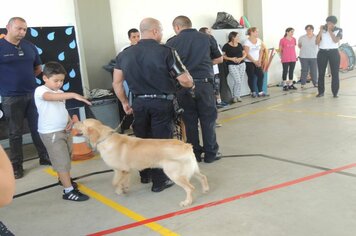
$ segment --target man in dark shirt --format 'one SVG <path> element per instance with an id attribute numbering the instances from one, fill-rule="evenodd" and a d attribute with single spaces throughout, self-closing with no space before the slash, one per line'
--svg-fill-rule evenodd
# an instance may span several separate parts
<path id="1" fill-rule="evenodd" d="M 130 47 L 119 54 L 116 59 L 116 65 L 114 71 L 113 87 L 117 96 L 121 102 L 126 113 L 129 114 L 133 113 L 134 117 L 133 130 L 136 137 L 145 138 L 173 138 L 173 130 L 174 112 L 173 101 L 176 91 L 177 80 L 181 86 L 192 89 L 194 85 L 192 78 L 181 62 L 176 52 L 171 48 L 160 44 L 162 37 L 162 28 L 161 24 L 158 20 L 151 18 L 145 18 L 140 23 L 141 39 L 137 44 Z M 173 185 L 173 182 L 164 174 L 162 169 L 146 169 L 140 172 L 142 183 L 148 183 L 152 176 L 152 192 L 159 192 Z M 132 108 L 125 93 L 123 83 L 125 79 L 134 96 Z M 145 159 L 144 150 L 142 150 L 142 158 Z"/>
<path id="2" fill-rule="evenodd" d="M 36 87 L 35 77 L 41 73 L 41 61 L 36 48 L 33 44 L 23 39 L 26 35 L 27 27 L 26 21 L 19 17 L 12 17 L 9 21 L 6 27 L 7 33 L 5 37 L 0 40 L 0 94 L 2 98 L 2 105 L 6 119 L 8 119 L 10 152 L 10 157 L 14 170 L 15 178 L 23 178 L 23 153 L 22 144 L 23 124 L 25 117 L 27 119 L 33 142 L 37 150 L 40 160 L 40 165 L 49 165 L 50 163 L 46 150 L 41 140 L 37 131 L 37 125 L 38 115 L 34 100 L 33 94 Z"/>
<path id="3" fill-rule="evenodd" d="M 181 89 L 177 94 L 178 100 L 184 111 L 182 115 L 186 127 L 187 141 L 193 145 L 194 151 L 197 161 L 201 162 L 201 156 L 204 152 L 204 162 L 211 163 L 221 158 L 217 156 L 218 148 L 215 131 L 217 114 L 215 99 L 213 82 L 214 74 L 212 64 L 223 63 L 223 58 L 215 39 L 192 28 L 192 23 L 188 17 L 184 16 L 177 16 L 173 22 L 173 28 L 176 34 L 173 38 L 169 39 L 166 45 L 170 46 L 176 49 L 181 58 L 184 65 L 185 65 L 192 76 L 196 86 L 195 91 L 195 97 L 190 96 L 189 90 Z M 200 145 L 198 127 L 199 121 L 202 131 L 203 143 L 203 147 Z"/>

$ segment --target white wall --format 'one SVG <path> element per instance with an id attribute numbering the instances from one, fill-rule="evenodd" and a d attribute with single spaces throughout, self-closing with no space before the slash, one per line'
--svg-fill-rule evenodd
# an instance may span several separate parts
<path id="1" fill-rule="evenodd" d="M 294 36 L 297 40 L 301 35 L 305 34 L 305 25 L 310 24 L 314 25 L 314 33 L 317 34 L 321 25 L 325 24 L 325 20 L 328 15 L 328 0 L 300 0 L 296 1 L 288 0 L 283 1 L 277 0 L 262 0 L 263 17 L 263 39 L 269 48 L 279 48 L 279 40 L 284 36 L 285 28 L 291 27 L 295 29 Z M 276 84 L 282 81 L 282 66 L 279 55 L 275 55 L 269 71 L 269 84 Z M 295 76 L 294 80 L 299 80 L 300 72 L 300 65 L 298 61 L 295 70 Z M 297 48 L 297 55 L 299 50 Z"/>
<path id="2" fill-rule="evenodd" d="M 122 46 L 128 44 L 127 33 L 129 29 L 134 27 L 138 28 L 141 20 L 145 17 L 152 17 L 156 18 L 162 22 L 164 30 L 164 41 L 174 34 L 171 23 L 175 16 L 180 15 L 186 15 L 192 19 L 193 27 L 198 28 L 204 26 L 212 26 L 215 21 L 217 12 L 222 11 L 231 13 L 237 21 L 243 14 L 243 0 L 223 0 L 219 1 L 213 0 L 196 1 L 186 0 L 175 1 L 169 0 L 163 2 L 160 0 L 153 0 L 149 1 L 141 0 L 110 0 L 114 36 L 116 52 L 120 50 Z M 297 38 L 305 33 L 304 28 L 306 24 L 313 24 L 316 29 L 323 23 L 328 15 L 329 0 L 287 0 L 283 1 L 277 0 L 262 0 L 262 16 L 264 39 L 268 47 L 273 47 L 278 48 L 279 41 L 287 27 L 291 27 L 295 28 L 295 37 Z M 1 0 L 0 27 L 5 27 L 9 18 L 16 16 L 20 16 L 26 19 L 28 26 L 55 26 L 72 25 L 76 26 L 74 6 L 74 0 L 17 0 L 15 5 L 12 1 Z M 340 1 L 340 15 L 339 24 L 344 30 L 344 38 L 341 42 L 348 42 L 352 45 L 356 45 L 356 33 L 354 24 L 354 11 L 356 4 L 353 0 L 333 0 Z M 272 63 L 269 73 L 270 83 L 276 84 L 281 81 L 281 73 L 282 69 L 279 57 L 277 54 Z M 295 80 L 300 75 L 300 66 L 298 62 L 295 72 Z M 248 20 L 253 23 L 253 18 Z M 95 34 L 95 28 L 92 33 Z"/>
<path id="3" fill-rule="evenodd" d="M 29 27 L 48 26 L 60 26 L 75 25 L 75 17 L 73 0 L 30 0 L 32 1 L 25 0 L 9 1 L 1 0 L 0 5 L 1 5 L 0 24 L 0 28 L 5 28 L 8 21 L 11 17 L 17 16 L 21 17 L 25 19 Z"/>
<path id="4" fill-rule="evenodd" d="M 348 43 L 353 46 L 354 44 L 356 47 L 356 37 L 355 22 L 356 16 L 355 18 L 356 2 L 353 0 L 340 0 L 341 5 L 340 6 L 340 12 L 342 13 L 340 17 L 338 25 L 343 29 L 343 33 L 344 33 L 342 41 L 342 43 Z"/>
<path id="5" fill-rule="evenodd" d="M 172 22 L 175 17 L 179 15 L 185 15 L 189 17 L 193 23 L 193 27 L 198 29 L 203 26 L 210 27 L 213 25 L 216 19 L 217 12 L 224 11 L 232 15 L 238 21 L 243 14 L 243 0 L 222 0 L 218 1 L 214 0 L 195 1 L 189 0 L 184 0 L 176 1 L 168 0 L 164 1 L 160 0 L 152 0 L 148 1 L 144 0 L 132 0 L 128 1 L 122 0 L 111 0 L 111 11 L 113 22 L 113 27 L 115 46 L 117 52 L 125 45 L 129 43 L 127 35 L 127 31 L 131 28 L 135 28 L 139 29 L 139 24 L 142 19 L 146 17 L 152 17 L 160 20 L 163 26 L 163 42 L 175 34 L 172 28 Z"/>

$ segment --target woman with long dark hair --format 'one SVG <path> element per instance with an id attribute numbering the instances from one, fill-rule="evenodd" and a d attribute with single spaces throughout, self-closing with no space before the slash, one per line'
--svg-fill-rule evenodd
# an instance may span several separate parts
<path id="1" fill-rule="evenodd" d="M 246 56 L 246 53 L 240 43 L 239 37 L 237 32 L 233 31 L 229 33 L 228 39 L 228 43 L 225 44 L 222 49 L 223 55 L 225 61 L 228 66 L 229 73 L 227 77 L 227 82 L 231 92 L 232 98 L 232 103 L 240 102 L 242 101 L 240 97 L 241 95 L 241 82 L 244 77 L 246 66 L 244 60 Z"/>
<path id="2" fill-rule="evenodd" d="M 294 28 L 288 27 L 285 31 L 284 37 L 280 40 L 279 45 L 279 51 L 283 68 L 282 75 L 283 85 L 283 89 L 284 91 L 288 91 L 290 89 L 296 90 L 297 89 L 293 84 L 294 69 L 297 60 L 295 48 L 296 46 L 296 40 L 293 36 L 294 32 Z M 288 76 L 288 82 L 287 79 L 287 74 Z"/>

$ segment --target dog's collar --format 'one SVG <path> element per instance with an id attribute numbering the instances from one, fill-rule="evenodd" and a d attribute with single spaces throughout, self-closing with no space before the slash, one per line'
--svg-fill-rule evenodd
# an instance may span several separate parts
<path id="1" fill-rule="evenodd" d="M 96 149 L 96 148 L 99 144 L 103 142 L 107 139 L 113 134 L 117 132 L 113 130 L 114 131 L 112 131 L 106 136 L 102 139 L 97 142 L 94 148 Z"/>

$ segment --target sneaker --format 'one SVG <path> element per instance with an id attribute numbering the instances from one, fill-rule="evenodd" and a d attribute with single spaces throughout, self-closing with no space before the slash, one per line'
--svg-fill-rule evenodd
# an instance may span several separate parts
<path id="1" fill-rule="evenodd" d="M 235 96 L 232 100 L 232 103 L 237 103 L 237 98 Z"/>
<path id="2" fill-rule="evenodd" d="M 222 124 L 220 123 L 216 123 L 216 127 L 219 128 L 217 127 L 222 127 Z"/>
<path id="3" fill-rule="evenodd" d="M 230 105 L 226 103 L 222 101 L 222 102 L 216 104 L 218 105 L 216 105 L 218 109 L 221 108 L 223 108 L 228 106 Z"/>
<path id="4" fill-rule="evenodd" d="M 297 88 L 292 84 L 293 85 L 289 85 L 288 89 L 293 90 L 297 90 Z"/>
<path id="5" fill-rule="evenodd" d="M 252 98 L 258 97 L 257 96 L 256 92 L 252 92 L 251 94 Z"/>
<path id="6" fill-rule="evenodd" d="M 239 97 L 237 97 L 237 102 L 242 102 L 242 99 Z"/>
<path id="7" fill-rule="evenodd" d="M 14 168 L 14 175 L 15 179 L 19 179 L 23 177 L 24 175 L 24 170 L 22 166 L 23 165 L 15 167 Z"/>
<path id="8" fill-rule="evenodd" d="M 266 96 L 264 92 L 263 91 L 258 93 L 258 97 L 265 97 Z"/>
<path id="9" fill-rule="evenodd" d="M 63 198 L 64 200 L 77 201 L 85 201 L 89 199 L 90 198 L 86 195 L 82 193 L 77 189 L 73 189 L 73 190 L 67 193 L 66 194 L 63 190 Z"/>
<path id="10" fill-rule="evenodd" d="M 3 236 L 13 236 L 15 235 L 11 232 L 9 230 L 0 220 L 0 235 Z"/>
<path id="11" fill-rule="evenodd" d="M 220 104 L 225 107 L 229 106 L 229 104 L 222 101 Z"/>
<path id="12" fill-rule="evenodd" d="M 221 155 L 217 155 L 213 158 L 204 158 L 204 162 L 207 163 L 212 163 L 213 162 L 221 159 Z"/>
<path id="13" fill-rule="evenodd" d="M 286 85 L 283 86 L 283 91 L 288 91 L 289 89 L 290 88 Z"/>
<path id="14" fill-rule="evenodd" d="M 325 95 L 322 93 L 320 93 L 316 95 L 317 98 L 322 97 Z"/>
<path id="15" fill-rule="evenodd" d="M 78 184 L 71 178 L 71 183 L 73 188 L 76 189 L 78 188 Z M 58 177 L 58 184 L 61 186 L 63 186 L 62 183 Z"/>

